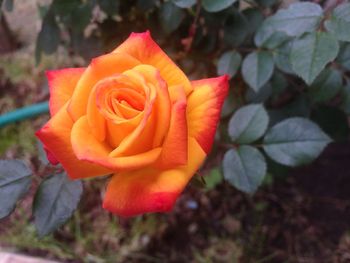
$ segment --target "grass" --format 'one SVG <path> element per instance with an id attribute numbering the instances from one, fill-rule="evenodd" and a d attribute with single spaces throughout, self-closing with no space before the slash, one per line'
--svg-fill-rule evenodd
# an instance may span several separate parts
<path id="1" fill-rule="evenodd" d="M 37 150 L 36 146 L 37 144 L 34 133 L 35 131 L 30 120 L 16 124 L 13 124 L 0 129 L 0 155 L 4 155 L 6 152 L 11 150 L 16 151 L 16 157 L 18 158 L 22 157 L 26 155 L 30 155 L 34 154 Z"/>

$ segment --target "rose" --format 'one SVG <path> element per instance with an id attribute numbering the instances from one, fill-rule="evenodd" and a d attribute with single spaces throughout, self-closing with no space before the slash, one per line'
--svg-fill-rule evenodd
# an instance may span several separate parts
<path id="1" fill-rule="evenodd" d="M 106 190 L 103 204 L 104 208 L 118 215 L 129 216 L 150 212 L 162 212 L 169 211 L 190 179 L 203 162 L 211 148 L 222 105 L 228 91 L 228 80 L 227 76 L 190 82 L 185 75 L 160 48 L 152 39 L 149 32 L 143 33 L 132 33 L 129 38 L 111 53 L 95 58 L 87 68 L 69 68 L 47 72 L 50 89 L 50 109 L 51 119 L 35 134 L 43 143 L 50 161 L 54 164 L 60 162 L 71 179 L 85 178 L 113 174 Z"/>

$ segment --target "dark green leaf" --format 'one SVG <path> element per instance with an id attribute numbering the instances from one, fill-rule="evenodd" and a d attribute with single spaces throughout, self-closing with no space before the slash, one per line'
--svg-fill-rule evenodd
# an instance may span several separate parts
<path id="1" fill-rule="evenodd" d="M 53 16 L 52 12 L 48 12 L 43 21 L 41 30 L 38 35 L 36 45 L 36 59 L 38 63 L 40 60 L 41 53 L 42 51 L 47 54 L 51 54 L 55 52 L 57 49 L 59 45 L 60 39 L 60 31 L 55 19 L 54 14 Z"/>
<path id="2" fill-rule="evenodd" d="M 45 179 L 40 185 L 38 190 L 35 196 L 33 209 L 34 209 L 35 226 L 40 237 L 44 236 L 54 231 L 63 224 L 70 218 L 77 207 L 83 190 L 81 181 L 76 180 L 72 181 L 64 174 L 57 174 Z"/>
<path id="3" fill-rule="evenodd" d="M 290 56 L 290 60 L 295 73 L 302 77 L 307 84 L 310 85 L 327 64 L 336 58 L 339 50 L 339 45 L 337 40 L 330 33 L 324 32 L 314 32 L 312 33 L 308 33 L 297 39 L 293 43 Z"/>
<path id="4" fill-rule="evenodd" d="M 269 7 L 278 2 L 278 0 L 255 0 L 256 3 L 261 6 L 265 7 Z"/>
<path id="5" fill-rule="evenodd" d="M 211 170 L 210 171 L 204 178 L 206 185 L 206 189 L 209 190 L 213 189 L 222 182 L 223 178 L 221 174 L 220 169 L 216 168 L 215 168 Z"/>
<path id="6" fill-rule="evenodd" d="M 87 60 L 90 60 L 95 57 L 101 54 L 102 50 L 103 52 L 102 42 L 100 38 L 94 35 L 87 38 L 85 38 L 82 32 L 71 31 L 71 40 L 73 48 L 74 51 L 81 56 Z"/>
<path id="7" fill-rule="evenodd" d="M 247 28 L 247 35 L 250 35 L 254 33 L 262 23 L 264 19 L 264 17 L 260 9 L 256 8 L 249 8 L 244 10 L 243 9 L 242 13 L 245 17 L 248 25 L 250 25 Z"/>
<path id="8" fill-rule="evenodd" d="M 270 83 L 268 82 L 259 89 L 258 92 L 256 92 L 252 89 L 251 88 L 247 89 L 245 96 L 247 102 L 252 103 L 262 103 L 268 100 L 269 98 L 272 94 L 272 87 Z"/>
<path id="9" fill-rule="evenodd" d="M 196 0 L 172 0 L 172 2 L 176 5 L 181 8 L 189 8 L 193 6 L 196 2 Z"/>
<path id="10" fill-rule="evenodd" d="M 270 84 L 272 88 L 272 94 L 275 99 L 277 97 L 287 88 L 288 84 L 288 83 L 286 79 L 283 74 L 282 74 L 277 71 L 275 71 L 270 81 Z"/>
<path id="11" fill-rule="evenodd" d="M 89 24 L 91 20 L 92 14 L 91 6 L 88 4 L 83 4 L 81 5 L 80 5 L 73 10 L 71 14 L 73 19 L 72 25 L 71 25 L 75 33 L 79 33 L 83 34 L 83 33 L 85 29 Z M 79 17 L 79 19 L 74 19 L 75 17 Z"/>
<path id="12" fill-rule="evenodd" d="M 235 91 L 233 89 L 229 89 L 229 93 L 224 102 L 221 113 L 221 117 L 224 118 L 230 116 L 234 110 L 235 111 L 242 103 L 242 99 L 236 95 Z"/>
<path id="13" fill-rule="evenodd" d="M 316 108 L 312 111 L 310 119 L 315 122 L 328 134 L 336 140 L 340 141 L 344 141 L 348 138 L 349 134 L 349 130 L 348 119 L 345 113 L 339 109 L 334 107 L 322 105 L 322 106 Z"/>
<path id="14" fill-rule="evenodd" d="M 13 11 L 14 5 L 14 0 L 4 0 L 4 2 L 5 10 L 9 12 Z"/>
<path id="15" fill-rule="evenodd" d="M 337 63 L 341 64 L 344 68 L 350 71 L 350 44 L 346 43 L 341 46 L 337 59 L 336 58 Z"/>
<path id="16" fill-rule="evenodd" d="M 256 46 L 260 47 L 264 47 L 268 49 L 275 49 L 291 38 L 287 35 L 287 34 L 283 32 L 278 31 L 273 33 L 267 38 L 262 39 L 265 41 L 261 42 L 258 42 L 260 41 L 256 38 L 255 37 L 255 42 Z M 256 36 L 258 36 L 257 34 Z"/>
<path id="17" fill-rule="evenodd" d="M 341 98 L 342 97 L 341 107 L 349 116 L 350 114 L 350 82 L 345 86 L 344 86 L 341 92 L 342 94 Z"/>
<path id="18" fill-rule="evenodd" d="M 252 104 L 242 107 L 236 111 L 232 117 L 229 122 L 228 132 L 232 140 L 237 143 L 244 144 L 253 142 L 260 138 L 265 133 L 268 126 L 269 118 L 265 109 L 261 104 Z"/>
<path id="19" fill-rule="evenodd" d="M 335 96 L 340 90 L 342 86 L 342 77 L 341 73 L 337 70 L 329 68 L 326 68 L 315 80 L 312 84 L 309 89 L 309 94 L 312 101 L 317 102 L 323 102 L 327 101 Z"/>
<path id="20" fill-rule="evenodd" d="M 242 74 L 244 79 L 254 91 L 257 91 L 269 80 L 273 73 L 274 65 L 273 58 L 270 52 L 263 51 L 255 52 L 249 54 L 244 60 L 242 66 Z"/>
<path id="21" fill-rule="evenodd" d="M 330 20 L 326 21 L 325 24 L 326 29 L 333 33 L 336 37 L 339 40 L 346 41 L 350 41 L 350 29 L 349 31 L 350 25 L 350 3 L 345 3 L 336 7 L 333 11 Z"/>
<path id="22" fill-rule="evenodd" d="M 255 42 L 258 46 L 265 42 L 274 32 L 281 31 L 285 33 L 289 36 L 299 36 L 306 32 L 311 32 L 315 30 L 318 26 L 322 18 L 322 8 L 318 4 L 307 2 L 303 2 L 301 3 L 294 3 L 290 5 L 287 9 L 283 9 L 279 10 L 276 14 L 266 19 L 258 30 L 255 38 Z"/>
<path id="23" fill-rule="evenodd" d="M 262 182 L 266 173 L 266 164 L 264 156 L 255 148 L 250 146 L 241 146 L 237 149 L 232 149 L 226 152 L 223 160 L 223 164 L 224 178 L 228 181 L 234 186 L 238 189 L 244 192 L 251 194 L 255 192 L 258 187 Z"/>
<path id="24" fill-rule="evenodd" d="M 137 0 L 137 7 L 143 11 L 147 11 L 152 9 L 156 6 L 157 0 Z"/>
<path id="25" fill-rule="evenodd" d="M 170 33 L 177 29 L 180 25 L 185 16 L 185 14 L 183 10 L 175 5 L 171 2 L 167 2 L 162 5 L 162 6 L 160 10 L 160 18 L 161 24 L 163 28 L 166 33 Z"/>
<path id="26" fill-rule="evenodd" d="M 304 117 L 309 118 L 310 112 L 311 104 L 309 100 L 305 95 L 302 94 L 298 96 L 291 102 L 278 109 L 270 110 L 268 111 L 270 118 L 270 126 L 272 126 L 279 122 L 280 122 L 285 119 L 293 117 Z"/>
<path id="27" fill-rule="evenodd" d="M 118 14 L 119 10 L 120 3 L 119 0 L 98 0 L 98 4 L 100 7 L 107 15 L 112 16 Z"/>
<path id="28" fill-rule="evenodd" d="M 50 6 L 44 5 L 39 5 L 37 6 L 40 19 L 43 19 L 46 15 L 48 13 L 49 9 Z"/>
<path id="29" fill-rule="evenodd" d="M 55 0 L 52 2 L 51 9 L 51 10 L 54 14 L 60 16 L 58 17 L 63 17 L 71 15 L 71 14 L 81 3 L 81 1 L 79 0 Z"/>
<path id="30" fill-rule="evenodd" d="M 217 12 L 227 8 L 233 4 L 233 3 L 237 1 L 238 0 L 202 0 L 202 4 L 205 10 L 209 12 Z"/>
<path id="31" fill-rule="evenodd" d="M 218 62 L 217 71 L 219 75 L 228 74 L 231 78 L 236 75 L 237 72 L 242 60 L 240 53 L 239 53 L 235 51 L 230 51 L 221 55 Z"/>
<path id="32" fill-rule="evenodd" d="M 224 41 L 228 44 L 234 46 L 238 46 L 242 43 L 243 43 L 247 35 L 249 26 L 245 17 L 238 10 L 234 9 L 232 9 L 226 19 L 224 25 Z"/>
<path id="33" fill-rule="evenodd" d="M 264 149 L 268 156 L 277 162 L 289 166 L 297 166 L 309 163 L 315 159 L 331 141 L 330 137 L 321 130 L 316 124 L 305 118 L 296 117 L 294 118 L 287 119 L 277 124 L 269 130 L 264 139 Z"/>
<path id="34" fill-rule="evenodd" d="M 28 191 L 31 184 L 31 177 L 32 173 L 30 169 L 21 161 L 17 160 L 0 160 L 0 219 L 1 219 L 9 215 L 14 209 L 18 200 L 24 196 Z"/>
<path id="35" fill-rule="evenodd" d="M 290 55 L 291 48 L 292 46 L 292 42 L 287 41 L 276 49 L 274 53 L 274 60 L 276 67 L 285 73 L 292 74 L 294 73 L 289 59 Z"/>

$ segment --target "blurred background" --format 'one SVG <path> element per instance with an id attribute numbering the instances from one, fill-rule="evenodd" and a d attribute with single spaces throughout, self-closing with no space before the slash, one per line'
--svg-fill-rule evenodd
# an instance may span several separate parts
<path id="1" fill-rule="evenodd" d="M 48 113 L 39 117 L 0 128 L 0 159 L 21 159 L 26 161 L 34 171 L 34 182 L 28 195 L 20 202 L 12 215 L 0 221 L 0 250 L 28 255 L 61 262 L 252 262 L 260 263 L 271 262 L 350 262 L 350 144 L 348 140 L 348 116 L 339 114 L 341 121 L 336 124 L 334 134 L 332 121 L 325 124 L 339 140 L 331 144 L 313 164 L 289 170 L 273 162 L 269 163 L 270 170 L 255 195 L 244 194 L 223 180 L 220 165 L 223 153 L 217 146 L 206 164 L 178 200 L 173 211 L 167 214 L 149 214 L 130 219 L 117 218 L 101 208 L 101 190 L 106 182 L 98 179 L 84 182 L 84 192 L 78 209 L 68 223 L 49 236 L 39 239 L 36 234 L 31 213 L 34 192 L 40 181 L 54 170 L 48 164 L 33 133 L 49 119 Z M 191 79 L 213 77 L 227 72 L 232 76 L 229 99 L 224 108 L 220 130 L 226 130 L 228 117 L 236 109 L 249 101 L 266 102 L 264 92 L 257 94 L 243 81 L 235 66 L 231 65 L 231 71 L 217 65 L 224 51 L 234 48 L 243 54 L 251 51 L 252 36 L 264 18 L 280 8 L 287 6 L 293 1 L 262 0 L 252 1 L 227 1 L 227 7 L 214 12 L 207 0 L 205 9 L 195 1 L 175 0 L 171 1 L 149 0 L 35 0 L 17 1 L 3 0 L 0 22 L 0 114 L 28 105 L 48 100 L 49 93 L 44 70 L 88 65 L 91 58 L 110 51 L 128 37 L 129 33 L 150 30 L 154 39 Z M 314 119 L 334 118 L 333 112 L 327 108 L 328 117 L 321 111 L 314 112 Z M 275 107 L 281 106 L 274 99 Z"/>

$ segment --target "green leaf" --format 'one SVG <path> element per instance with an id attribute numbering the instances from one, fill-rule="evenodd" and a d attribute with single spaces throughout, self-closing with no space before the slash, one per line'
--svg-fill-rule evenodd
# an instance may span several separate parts
<path id="1" fill-rule="evenodd" d="M 308 33 L 299 38 L 294 40 L 293 43 L 290 55 L 290 60 L 293 69 L 295 73 L 302 77 L 307 84 L 310 85 L 327 64 L 336 58 L 339 50 L 339 45 L 337 40 L 330 33 L 324 32 L 314 32 L 312 33 Z"/>
<path id="2" fill-rule="evenodd" d="M 243 43 L 246 37 L 248 32 L 249 26 L 245 17 L 242 13 L 235 9 L 232 9 L 226 19 L 224 25 L 224 41 L 228 44 L 234 46 L 238 46 Z"/>
<path id="3" fill-rule="evenodd" d="M 36 229 L 40 237 L 47 235 L 54 231 L 68 220 L 76 209 L 80 199 L 83 189 L 81 181 L 76 180 L 72 181 L 63 173 L 61 174 L 56 174 L 45 179 L 40 185 L 38 190 L 35 195 L 33 209 Z"/>
<path id="4" fill-rule="evenodd" d="M 266 19 L 258 30 L 255 37 L 255 43 L 259 46 L 267 40 L 274 32 L 281 31 L 285 33 L 289 36 L 299 36 L 306 32 L 311 32 L 315 30 L 318 26 L 322 18 L 322 8 L 318 4 L 307 2 L 300 3 L 296 3 L 292 4 L 286 9 L 281 9 L 275 14 Z"/>
<path id="5" fill-rule="evenodd" d="M 341 99 L 342 97 L 341 107 L 349 116 L 350 114 L 350 82 L 345 86 L 344 86 L 341 92 L 342 94 Z"/>
<path id="6" fill-rule="evenodd" d="M 204 178 L 206 185 L 206 189 L 209 190 L 213 189 L 222 182 L 223 178 L 221 174 L 220 169 L 216 168 L 212 169 L 208 174 L 209 175 L 204 176 Z"/>
<path id="7" fill-rule="evenodd" d="M 252 104 L 240 108 L 235 113 L 229 121 L 228 132 L 232 140 L 235 142 L 243 144 L 254 142 L 258 139 L 265 133 L 268 126 L 269 118 L 267 112 L 261 104 Z"/>
<path id="8" fill-rule="evenodd" d="M 1 219 L 9 215 L 14 209 L 18 200 L 24 196 L 28 191 L 30 187 L 31 183 L 31 178 L 32 172 L 22 161 L 18 160 L 0 160 L 0 219 Z"/>
<path id="9" fill-rule="evenodd" d="M 223 166 L 224 178 L 228 181 L 234 186 L 238 189 L 242 191 L 250 194 L 254 193 L 262 182 L 266 173 L 266 162 L 264 156 L 255 148 L 251 146 L 241 146 L 237 149 L 232 149 L 226 152 L 223 161 Z"/>
<path id="10" fill-rule="evenodd" d="M 341 64 L 344 68 L 350 71 L 350 44 L 346 43 L 341 46 L 337 59 L 336 58 L 337 63 Z"/>
<path id="11" fill-rule="evenodd" d="M 349 133 L 349 128 L 348 119 L 345 113 L 341 110 L 335 107 L 328 106 L 322 105 L 313 110 L 310 117 L 312 121 L 316 122 L 323 130 L 333 138 L 338 141 L 344 141 L 348 139 Z"/>
<path id="12" fill-rule="evenodd" d="M 268 82 L 259 89 L 258 92 L 256 92 L 252 89 L 251 88 L 247 89 L 245 96 L 246 101 L 250 103 L 262 103 L 268 100 L 269 98 L 272 94 L 272 87 L 270 83 Z"/>
<path id="13" fill-rule="evenodd" d="M 172 0 L 173 3 L 177 6 L 181 8 L 189 8 L 193 6 L 196 2 L 196 0 Z"/>
<path id="14" fill-rule="evenodd" d="M 48 12 L 50 7 L 51 6 L 43 5 L 38 4 L 37 7 L 38 12 L 40 20 L 44 19 L 44 18 Z"/>
<path id="15" fill-rule="evenodd" d="M 269 121 L 270 126 L 272 126 L 284 120 L 285 119 L 293 117 L 302 117 L 309 118 L 311 106 L 310 100 L 304 94 L 300 94 L 302 95 L 297 96 L 294 100 L 280 108 L 268 111 L 270 119 L 270 123 Z"/>
<path id="16" fill-rule="evenodd" d="M 242 60 L 241 54 L 235 51 L 230 51 L 221 55 L 218 62 L 217 71 L 219 75 L 228 74 L 231 78 L 236 75 Z"/>
<path id="17" fill-rule="evenodd" d="M 276 67 L 285 73 L 292 74 L 294 74 L 289 58 L 292 45 L 292 44 L 293 43 L 288 41 L 284 43 L 277 48 L 274 53 L 274 60 Z"/>
<path id="18" fill-rule="evenodd" d="M 224 102 L 221 113 L 221 118 L 225 118 L 231 115 L 233 111 L 234 111 L 240 107 L 242 103 L 243 103 L 241 98 L 240 97 L 236 95 L 236 93 L 233 89 L 229 89 L 229 92 Z"/>
<path id="19" fill-rule="evenodd" d="M 103 10 L 107 15 L 112 16 L 118 14 L 120 6 L 120 4 L 119 0 L 98 0 L 98 5 L 100 6 L 101 10 Z"/>
<path id="20" fill-rule="evenodd" d="M 272 54 L 266 51 L 256 51 L 249 54 L 244 60 L 242 66 L 242 74 L 245 81 L 254 91 L 258 91 L 270 78 L 273 74 L 274 64 Z"/>
<path id="21" fill-rule="evenodd" d="M 277 124 L 269 130 L 264 139 L 264 149 L 270 158 L 279 163 L 292 167 L 307 164 L 314 160 L 332 140 L 329 136 L 322 131 L 316 124 L 307 119 L 298 117 L 294 117 L 285 120 Z"/>
<path id="22" fill-rule="evenodd" d="M 256 3 L 261 6 L 265 7 L 269 7 L 278 2 L 277 0 L 255 0 Z"/>
<path id="23" fill-rule="evenodd" d="M 340 90 L 342 86 L 342 77 L 341 73 L 337 70 L 329 68 L 326 68 L 315 80 L 309 88 L 309 94 L 312 101 L 317 102 L 323 102 L 327 101 L 335 96 Z"/>
<path id="24" fill-rule="evenodd" d="M 238 0 L 202 0 L 202 4 L 204 9 L 209 12 L 217 12 L 227 8 L 237 1 Z"/>
<path id="25" fill-rule="evenodd" d="M 81 1 L 79 0 L 54 0 L 52 3 L 50 8 L 53 13 L 61 17 L 69 16 L 81 3 Z"/>
<path id="26" fill-rule="evenodd" d="M 151 10 L 156 6 L 157 0 L 137 0 L 137 4 L 136 2 L 137 9 L 138 8 L 143 11 L 147 11 Z M 172 1 L 174 2 L 177 0 Z"/>
<path id="27" fill-rule="evenodd" d="M 177 29 L 180 25 L 185 16 L 185 14 L 183 10 L 175 5 L 171 2 L 166 2 L 161 7 L 159 16 L 162 27 L 166 33 L 170 33 Z"/>
<path id="28" fill-rule="evenodd" d="M 5 10 L 9 12 L 13 11 L 14 7 L 14 1 L 12 0 L 5 0 L 4 2 Z"/>
<path id="29" fill-rule="evenodd" d="M 330 20 L 325 21 L 325 25 L 326 29 L 334 34 L 338 40 L 345 41 L 350 41 L 350 29 L 349 31 L 350 24 L 350 3 L 345 3 L 336 7 L 333 11 Z"/>
<path id="30" fill-rule="evenodd" d="M 264 47 L 268 49 L 275 49 L 291 38 L 287 35 L 287 34 L 283 32 L 278 31 L 273 33 L 266 38 L 264 38 L 261 42 L 256 36 L 254 40 L 257 47 Z"/>
<path id="31" fill-rule="evenodd" d="M 243 9 L 242 13 L 245 17 L 248 25 L 250 25 L 247 28 L 247 35 L 250 35 L 254 33 L 262 23 L 264 19 L 264 17 L 260 9 L 256 8 L 249 8 L 244 10 Z"/>
<path id="32" fill-rule="evenodd" d="M 71 26 L 76 34 L 83 34 L 83 33 L 85 29 L 90 23 L 92 16 L 92 10 L 90 5 L 88 4 L 82 4 L 78 6 L 71 12 L 73 20 Z M 79 19 L 74 19 L 75 17 L 79 17 Z"/>
<path id="33" fill-rule="evenodd" d="M 36 43 L 36 61 L 38 62 L 40 61 L 41 53 L 42 51 L 47 54 L 51 54 L 55 52 L 57 49 L 59 45 L 60 41 L 60 31 L 55 19 L 53 13 L 49 11 L 45 17 L 43 21 L 41 30 L 38 35 Z"/>
<path id="34" fill-rule="evenodd" d="M 277 97 L 287 88 L 288 84 L 287 80 L 286 79 L 283 74 L 277 71 L 273 74 L 273 75 L 270 81 L 270 84 L 272 88 L 272 92 L 273 98 L 275 98 Z"/>

